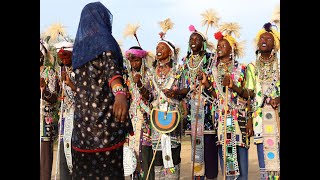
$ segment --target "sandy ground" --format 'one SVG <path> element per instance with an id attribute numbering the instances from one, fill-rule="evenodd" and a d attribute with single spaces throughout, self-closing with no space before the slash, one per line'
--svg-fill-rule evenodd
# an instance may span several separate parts
<path id="1" fill-rule="evenodd" d="M 186 136 L 182 138 L 182 144 L 181 159 L 182 157 L 181 166 L 181 172 L 180 179 L 183 180 L 192 179 L 191 176 L 192 171 L 191 170 L 191 146 L 190 137 Z M 256 146 L 252 144 L 249 150 L 249 180 L 259 180 L 259 172 L 258 161 L 257 157 Z M 57 145 L 55 145 L 54 148 L 54 157 L 52 173 L 52 180 L 54 180 L 55 171 L 55 167 L 56 163 L 55 163 L 57 152 Z M 219 180 L 223 180 L 223 178 L 221 172 L 219 172 L 218 179 Z M 130 180 L 132 178 L 126 177 L 126 180 Z M 61 179 L 57 177 L 57 180 Z"/>

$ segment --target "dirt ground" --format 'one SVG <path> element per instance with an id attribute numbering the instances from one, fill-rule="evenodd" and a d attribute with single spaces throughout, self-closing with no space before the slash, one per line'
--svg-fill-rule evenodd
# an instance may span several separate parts
<path id="1" fill-rule="evenodd" d="M 190 137 L 185 135 L 182 139 L 182 144 L 181 159 L 182 157 L 181 164 L 180 179 L 183 180 L 191 180 L 191 172 L 192 174 L 191 167 L 191 144 Z M 250 147 L 249 152 L 249 180 L 259 180 L 259 172 L 258 161 L 257 157 L 256 146 L 252 144 Z M 52 180 L 54 180 L 55 171 L 55 167 L 56 163 L 55 163 L 57 152 L 57 145 L 55 145 L 54 148 L 54 158 L 52 172 Z M 223 178 L 221 172 L 219 172 L 218 179 L 219 180 L 223 180 Z M 126 177 L 126 180 L 130 180 L 132 178 Z M 60 180 L 60 178 L 57 178 L 57 180 Z"/>

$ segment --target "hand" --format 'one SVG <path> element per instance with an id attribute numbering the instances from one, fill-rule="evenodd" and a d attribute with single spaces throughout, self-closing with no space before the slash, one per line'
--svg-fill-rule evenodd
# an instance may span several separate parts
<path id="1" fill-rule="evenodd" d="M 253 126 L 252 119 L 248 119 L 248 121 L 246 127 L 246 133 L 248 138 L 251 138 L 249 137 L 253 136 L 254 132 L 253 134 Z"/>
<path id="2" fill-rule="evenodd" d="M 40 78 L 40 89 L 44 89 L 42 90 L 44 91 L 46 87 L 46 83 L 44 79 L 45 78 Z"/>
<path id="3" fill-rule="evenodd" d="M 206 74 L 202 71 L 198 71 L 197 75 L 199 82 L 200 80 L 202 84 L 208 84 L 210 83 L 207 83 L 208 81 Z"/>
<path id="4" fill-rule="evenodd" d="M 274 99 L 271 99 L 269 103 L 270 103 L 270 104 L 275 110 L 280 104 L 280 97 L 278 97 Z"/>
<path id="5" fill-rule="evenodd" d="M 133 77 L 133 82 L 137 84 L 139 88 L 140 86 L 141 88 L 142 83 L 141 82 L 141 75 L 138 73 L 136 73 Z"/>
<path id="6" fill-rule="evenodd" d="M 168 98 L 172 98 L 175 97 L 176 93 L 176 91 L 169 89 L 164 89 L 163 92 Z"/>
<path id="7" fill-rule="evenodd" d="M 200 70 L 197 72 L 197 79 L 200 81 L 204 79 L 205 74 Z"/>
<path id="8" fill-rule="evenodd" d="M 223 86 L 229 86 L 227 87 L 232 88 L 233 84 L 233 81 L 231 77 L 229 76 L 231 75 L 226 74 L 224 77 L 223 82 Z"/>
<path id="9" fill-rule="evenodd" d="M 122 123 L 126 121 L 128 116 L 128 104 L 126 95 L 122 94 L 119 94 L 115 96 L 115 101 L 113 105 L 113 113 L 115 117 L 115 121 L 118 122 L 120 121 Z"/>

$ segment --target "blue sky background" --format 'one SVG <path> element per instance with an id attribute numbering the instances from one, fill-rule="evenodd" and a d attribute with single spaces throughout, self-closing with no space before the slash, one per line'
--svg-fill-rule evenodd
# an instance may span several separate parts
<path id="1" fill-rule="evenodd" d="M 245 56 L 241 59 L 237 59 L 241 62 L 248 63 L 255 59 L 253 40 L 256 34 L 262 27 L 264 23 L 268 22 L 271 18 L 272 13 L 276 6 L 280 4 L 280 0 L 100 0 L 110 10 L 113 15 L 113 36 L 122 44 L 121 48 L 125 50 L 134 45 L 138 45 L 135 39 L 130 37 L 124 38 L 123 33 L 127 24 L 134 24 L 139 23 L 140 27 L 137 32 L 140 44 L 146 50 L 155 52 L 156 44 L 159 39 L 158 34 L 161 30 L 158 22 L 170 17 L 174 24 L 173 29 L 169 30 L 166 35 L 166 39 L 171 40 L 176 46 L 180 48 L 180 52 L 179 59 L 186 55 L 190 33 L 188 28 L 190 24 L 194 25 L 196 29 L 204 33 L 207 27 L 201 26 L 202 15 L 199 15 L 209 8 L 213 9 L 218 13 L 220 18 L 220 22 L 237 22 L 242 27 L 240 31 L 241 36 L 239 40 L 246 40 Z M 71 38 L 75 38 L 82 8 L 89 2 L 96 2 L 91 0 L 40 0 L 40 33 L 46 31 L 49 26 L 54 23 L 60 23 L 64 25 L 67 33 Z M 216 45 L 216 41 L 213 35 L 218 29 L 213 28 L 209 28 L 208 33 L 208 39 Z"/>

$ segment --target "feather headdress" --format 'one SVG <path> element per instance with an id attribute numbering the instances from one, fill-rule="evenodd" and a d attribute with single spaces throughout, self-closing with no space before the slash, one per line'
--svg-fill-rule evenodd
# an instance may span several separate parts
<path id="1" fill-rule="evenodd" d="M 240 30 L 241 28 L 239 24 L 237 23 L 222 23 L 219 29 L 220 31 L 214 34 L 215 38 L 215 39 L 219 40 L 224 39 L 228 41 L 233 50 L 234 56 L 240 58 L 244 56 L 244 47 L 246 42 L 245 41 L 237 42 L 235 38 L 233 37 L 239 38 L 240 36 Z M 233 33 L 234 37 L 232 35 Z"/>
<path id="2" fill-rule="evenodd" d="M 170 18 L 165 19 L 164 21 L 160 21 L 159 24 L 162 30 L 159 34 L 161 39 L 164 39 L 165 35 L 167 31 L 173 28 L 174 23 L 172 22 Z"/>
<path id="3" fill-rule="evenodd" d="M 271 18 L 271 22 L 275 23 L 278 28 L 280 28 L 280 5 L 278 5 L 274 8 L 276 9 L 274 10 Z"/>
<path id="4" fill-rule="evenodd" d="M 207 36 L 207 33 L 209 26 L 218 28 L 218 22 L 220 19 L 218 16 L 217 12 L 212 9 L 208 9 L 206 10 L 204 11 L 206 12 L 201 13 L 201 15 L 203 18 L 201 22 L 202 26 L 203 26 L 207 25 L 206 29 L 205 36 Z"/>
<path id="5" fill-rule="evenodd" d="M 232 36 L 232 32 L 236 38 L 239 38 L 240 36 L 240 32 L 239 32 L 241 28 L 239 24 L 237 23 L 222 23 L 220 26 L 219 30 L 223 33 L 224 32 L 230 36 Z"/>
<path id="6" fill-rule="evenodd" d="M 141 47 L 141 46 L 138 39 L 137 35 L 137 31 L 140 27 L 140 25 L 138 24 L 128 24 L 125 29 L 123 33 L 124 38 L 128 37 L 129 36 L 135 37 L 135 39 L 136 39 L 139 46 Z"/>
<path id="7" fill-rule="evenodd" d="M 149 69 L 152 68 L 152 63 L 154 62 L 155 56 L 153 52 L 151 51 L 147 51 L 147 54 L 145 60 L 146 58 L 146 65 Z"/>
<path id="8" fill-rule="evenodd" d="M 47 32 L 46 30 L 43 34 L 44 37 L 48 37 L 49 36 L 50 38 L 48 42 L 49 43 L 55 43 L 59 41 L 59 36 L 61 36 L 65 41 L 66 33 L 65 26 L 64 26 L 60 23 L 54 23 L 48 27 Z"/>

